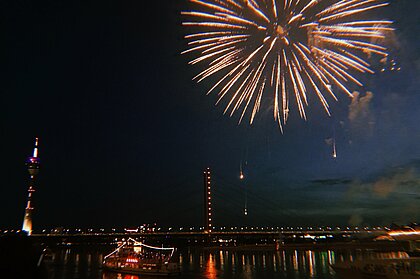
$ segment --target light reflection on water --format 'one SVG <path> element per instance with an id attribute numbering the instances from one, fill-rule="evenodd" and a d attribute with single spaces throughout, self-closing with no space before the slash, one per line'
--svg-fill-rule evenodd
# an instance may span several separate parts
<path id="1" fill-rule="evenodd" d="M 187 249 L 178 253 L 177 259 L 181 268 L 181 275 L 175 278 L 194 278 L 211 279 L 222 278 L 231 279 L 238 278 L 243 279 L 260 278 L 301 279 L 305 278 L 338 279 L 330 266 L 336 262 L 343 261 L 352 261 L 357 259 L 402 257 L 405 253 L 397 252 L 375 253 L 371 251 L 351 250 L 344 250 L 336 251 L 330 250 L 324 251 L 302 250 L 278 251 L 213 251 L 193 249 Z M 144 279 L 153 277 L 131 275 L 103 272 L 101 266 L 103 258 L 113 248 L 99 248 L 95 249 L 78 247 L 70 249 L 57 249 L 52 256 L 53 261 L 51 275 L 52 279 Z"/>

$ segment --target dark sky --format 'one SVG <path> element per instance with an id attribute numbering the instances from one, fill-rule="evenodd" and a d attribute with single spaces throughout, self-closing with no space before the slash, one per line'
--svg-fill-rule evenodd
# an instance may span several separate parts
<path id="1" fill-rule="evenodd" d="M 251 127 L 245 122 L 238 126 L 238 117 L 223 116 L 223 107 L 214 106 L 216 96 L 204 94 L 214 81 L 210 79 L 198 85 L 191 79 L 200 69 L 187 64 L 191 56 L 179 54 L 187 48 L 183 36 L 191 31 L 182 26 L 180 11 L 191 9 L 191 4 L 183 0 L 147 1 L 45 1 L 14 0 L 0 3 L 1 23 L 1 147 L 0 228 L 20 228 L 24 214 L 28 176 L 23 162 L 32 151 L 34 137 L 40 137 L 40 154 L 42 165 L 35 197 L 34 229 L 46 227 L 122 227 L 154 222 L 165 226 L 176 225 L 199 226 L 201 222 L 202 170 L 208 166 L 212 168 L 215 194 L 215 225 L 387 225 L 393 222 L 406 223 L 420 220 L 420 101 L 419 92 L 420 57 L 419 20 L 420 0 L 391 1 L 390 7 L 383 9 L 381 16 L 394 20 L 397 30 L 390 38 L 391 52 L 402 71 L 387 71 L 363 78 L 367 86 L 359 88 L 360 96 L 352 101 L 341 93 L 339 103 L 332 103 L 333 117 L 327 117 L 318 103 L 314 102 L 308 110 L 308 121 L 300 120 L 295 106 L 282 136 L 273 120 L 270 107 L 265 107 Z M 328 141 L 335 133 L 338 156 L 334 161 L 331 156 L 332 148 Z M 241 162 L 247 179 L 241 182 L 238 178 Z M 246 194 L 248 198 L 248 217 L 243 214 Z"/>

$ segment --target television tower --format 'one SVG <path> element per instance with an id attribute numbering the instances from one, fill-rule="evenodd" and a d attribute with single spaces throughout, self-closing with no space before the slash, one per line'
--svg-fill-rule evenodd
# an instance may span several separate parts
<path id="1" fill-rule="evenodd" d="M 23 223 L 22 231 L 26 232 L 28 235 L 32 235 L 32 213 L 34 209 L 32 205 L 32 197 L 35 190 L 34 185 L 35 187 L 35 181 L 37 176 L 39 172 L 40 165 L 40 161 L 38 157 L 38 138 L 35 139 L 35 144 L 32 156 L 27 158 L 26 163 L 30 177 L 29 184 L 27 202 Z"/>

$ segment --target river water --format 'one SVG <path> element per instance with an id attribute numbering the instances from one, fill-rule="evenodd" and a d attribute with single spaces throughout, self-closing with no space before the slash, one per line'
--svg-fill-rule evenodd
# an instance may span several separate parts
<path id="1" fill-rule="evenodd" d="M 332 279 L 339 278 L 330 266 L 339 261 L 352 261 L 358 259 L 399 257 L 403 254 L 399 252 L 388 252 L 376 253 L 372 251 L 350 250 L 331 250 L 321 251 L 303 250 L 271 251 L 213 251 L 189 248 L 179 251 L 177 256 L 181 269 L 181 275 L 176 277 L 181 279 L 206 278 L 210 279 L 221 278 L 238 278 L 243 279 L 258 278 L 283 278 L 300 279 L 307 278 Z M 52 256 L 53 263 L 51 264 L 50 277 L 54 279 L 138 279 L 155 277 L 128 275 L 102 271 L 101 264 L 104 256 L 112 251 L 112 247 L 73 247 L 67 248 L 54 249 Z"/>

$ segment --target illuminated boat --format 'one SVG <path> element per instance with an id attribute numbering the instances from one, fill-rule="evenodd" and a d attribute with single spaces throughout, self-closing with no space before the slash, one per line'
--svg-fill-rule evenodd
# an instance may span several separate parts
<path id="1" fill-rule="evenodd" d="M 360 260 L 352 262 L 340 262 L 332 265 L 332 267 L 340 279 L 354 279 L 358 278 L 363 279 L 377 278 L 392 279 L 420 279 L 420 258 L 406 257 L 408 258 L 399 258 L 377 259 Z"/>
<path id="2" fill-rule="evenodd" d="M 103 268 L 110 271 L 139 275 L 159 275 L 163 276 L 176 275 L 180 274 L 179 264 L 171 261 L 175 248 L 165 248 L 149 246 L 130 238 L 128 240 L 123 242 L 117 249 L 104 257 L 103 264 Z"/>

